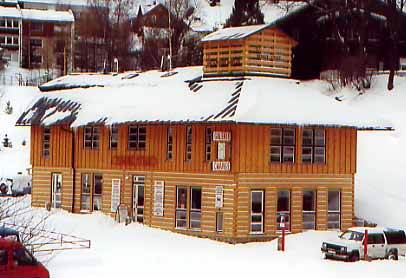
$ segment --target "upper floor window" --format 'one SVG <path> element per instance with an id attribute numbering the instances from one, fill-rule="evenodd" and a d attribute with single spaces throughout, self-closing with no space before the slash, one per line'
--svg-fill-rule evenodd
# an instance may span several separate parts
<path id="1" fill-rule="evenodd" d="M 146 146 L 146 127 L 141 125 L 130 125 L 128 131 L 128 148 L 131 150 L 145 150 Z"/>
<path id="2" fill-rule="evenodd" d="M 271 128 L 270 157 L 270 161 L 273 163 L 293 163 L 294 161 L 296 140 L 295 132 L 295 128 Z"/>
<path id="3" fill-rule="evenodd" d="M 119 130 L 117 126 L 112 125 L 110 129 L 110 149 L 117 149 L 118 145 L 118 130 Z"/>
<path id="4" fill-rule="evenodd" d="M 326 152 L 325 147 L 326 149 L 325 130 L 323 129 L 314 129 L 304 128 L 302 135 L 302 162 L 305 163 L 324 164 L 326 160 Z"/>
<path id="5" fill-rule="evenodd" d="M 49 157 L 50 155 L 50 141 L 51 131 L 50 127 L 44 127 L 43 130 L 43 140 L 42 153 L 43 157 Z"/>
<path id="6" fill-rule="evenodd" d="M 207 161 L 211 161 L 211 152 L 212 134 L 212 128 L 210 127 L 206 127 L 205 138 L 205 160 Z"/>
<path id="7" fill-rule="evenodd" d="M 186 161 L 191 161 L 192 159 L 192 127 L 190 126 L 189 125 L 186 129 L 186 150 L 185 157 Z"/>
<path id="8" fill-rule="evenodd" d="M 34 32 L 43 32 L 43 24 L 41 23 L 31 23 L 31 31 Z"/>
<path id="9" fill-rule="evenodd" d="M 84 137 L 84 147 L 87 149 L 95 149 L 99 148 L 100 140 L 100 128 L 96 126 L 87 126 L 86 128 L 85 126 Z"/>
<path id="10" fill-rule="evenodd" d="M 31 39 L 30 42 L 31 46 L 38 47 L 42 48 L 43 44 L 42 43 L 42 39 Z"/>
<path id="11" fill-rule="evenodd" d="M 173 156 L 173 128 L 171 127 L 169 127 L 167 131 L 167 160 L 172 160 Z"/>

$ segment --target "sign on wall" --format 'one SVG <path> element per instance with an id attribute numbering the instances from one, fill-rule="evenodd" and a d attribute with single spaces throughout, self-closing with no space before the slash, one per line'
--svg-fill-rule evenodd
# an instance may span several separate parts
<path id="1" fill-rule="evenodd" d="M 117 209 L 120 203 L 120 194 L 121 180 L 119 179 L 112 179 L 112 183 L 111 200 L 111 212 L 116 212 Z"/>
<path id="2" fill-rule="evenodd" d="M 154 206 L 153 210 L 154 212 L 154 216 L 160 216 L 160 217 L 164 216 L 164 181 L 155 181 L 154 188 Z"/>
<path id="3" fill-rule="evenodd" d="M 215 191 L 216 195 L 215 196 L 215 208 L 218 209 L 223 207 L 223 186 L 216 186 Z"/>
<path id="4" fill-rule="evenodd" d="M 230 142 L 231 140 L 231 132 L 214 131 L 213 134 L 213 141 L 218 142 Z"/>
<path id="5" fill-rule="evenodd" d="M 231 169 L 231 163 L 228 161 L 216 161 L 212 162 L 212 170 L 215 171 L 230 171 Z"/>

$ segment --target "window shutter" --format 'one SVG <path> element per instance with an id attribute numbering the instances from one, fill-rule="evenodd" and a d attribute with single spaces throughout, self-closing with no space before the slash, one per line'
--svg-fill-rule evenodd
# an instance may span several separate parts
<path id="1" fill-rule="evenodd" d="M 119 179 L 112 179 L 112 184 L 111 203 L 111 212 L 116 212 L 117 209 L 120 203 L 120 190 L 121 180 Z"/>

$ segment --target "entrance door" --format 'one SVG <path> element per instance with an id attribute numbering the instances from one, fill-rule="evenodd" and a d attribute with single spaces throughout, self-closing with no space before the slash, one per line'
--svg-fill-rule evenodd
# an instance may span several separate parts
<path id="1" fill-rule="evenodd" d="M 143 223 L 144 219 L 144 195 L 145 177 L 143 176 L 134 176 L 133 179 L 133 220 L 139 222 L 139 223 Z"/>
<path id="2" fill-rule="evenodd" d="M 62 174 L 58 173 L 52 173 L 51 196 L 52 207 L 55 208 L 61 208 L 62 198 Z"/>

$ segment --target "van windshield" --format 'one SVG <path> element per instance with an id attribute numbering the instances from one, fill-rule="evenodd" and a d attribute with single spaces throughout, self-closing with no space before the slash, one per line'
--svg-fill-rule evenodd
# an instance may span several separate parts
<path id="1" fill-rule="evenodd" d="M 358 241 L 362 241 L 363 237 L 363 233 L 356 232 L 352 231 L 345 231 L 340 237 L 341 239 L 350 240 Z"/>

